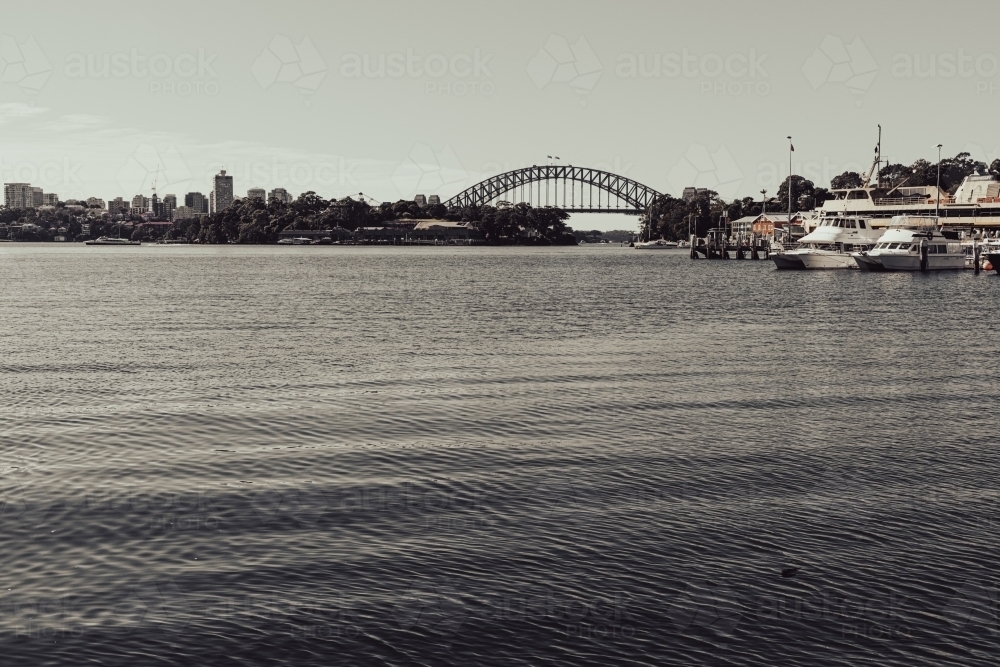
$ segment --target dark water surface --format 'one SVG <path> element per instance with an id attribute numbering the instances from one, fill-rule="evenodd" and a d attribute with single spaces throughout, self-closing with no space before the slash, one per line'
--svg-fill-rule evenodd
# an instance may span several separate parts
<path id="1" fill-rule="evenodd" d="M 998 665 L 998 469 L 1000 279 L 995 276 L 776 272 L 770 262 L 691 262 L 683 252 L 644 253 L 624 248 L 568 249 L 179 247 L 87 248 L 79 245 L 0 245 L 0 494 L 0 653 L 10 665 L 919 665 Z"/>

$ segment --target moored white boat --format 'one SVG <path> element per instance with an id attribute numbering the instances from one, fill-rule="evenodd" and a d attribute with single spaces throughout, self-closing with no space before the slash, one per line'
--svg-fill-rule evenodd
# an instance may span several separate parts
<path id="1" fill-rule="evenodd" d="M 786 270 L 790 269 L 807 270 L 855 268 L 856 264 L 852 256 L 853 252 L 869 248 L 874 245 L 881 232 L 872 229 L 867 219 L 856 217 L 831 216 L 822 218 L 818 226 L 799 241 L 798 247 L 773 254 L 771 258 L 778 269 Z"/>
<path id="2" fill-rule="evenodd" d="M 893 217 L 888 228 L 881 236 L 872 250 L 854 255 L 860 269 L 872 271 L 931 271 L 964 269 L 966 265 L 966 256 L 956 231 L 943 232 L 938 226 L 938 218 L 930 216 L 915 216 L 901 215 Z"/>
<path id="3" fill-rule="evenodd" d="M 636 249 L 654 250 L 661 249 L 672 249 L 677 248 L 680 246 L 677 242 L 662 240 L 664 239 L 650 241 L 637 243 L 635 246 Z"/>

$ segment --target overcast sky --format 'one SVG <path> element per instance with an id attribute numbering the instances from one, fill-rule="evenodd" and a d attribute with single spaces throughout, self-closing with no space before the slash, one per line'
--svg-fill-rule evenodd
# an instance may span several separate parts
<path id="1" fill-rule="evenodd" d="M 491 173 L 561 158 L 562 162 L 609 169 L 676 196 L 685 185 L 711 187 L 727 198 L 774 190 L 788 170 L 788 135 L 794 136 L 794 170 L 823 185 L 844 169 L 867 168 L 881 122 L 884 153 L 896 162 L 936 157 L 935 145 L 943 142 L 945 156 L 965 149 L 986 162 L 999 155 L 1000 49 L 996 37 L 1000 4 L 991 1 L 938 4 L 924 8 L 912 2 L 459 2 L 259 2 L 167 1 L 37 2 L 6 4 L 0 24 L 0 168 L 4 182 L 27 181 L 67 198 L 148 195 L 155 177 L 159 194 L 210 191 L 210 176 L 223 166 L 234 174 L 237 195 L 254 186 L 338 196 L 362 192 L 380 201 L 433 193 L 447 198 Z M 621 221 L 593 216 L 577 227 L 622 227 Z"/>

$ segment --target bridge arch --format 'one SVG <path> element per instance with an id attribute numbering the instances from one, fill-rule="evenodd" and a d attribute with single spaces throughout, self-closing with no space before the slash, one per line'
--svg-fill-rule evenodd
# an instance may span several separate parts
<path id="1" fill-rule="evenodd" d="M 492 204 L 509 199 L 504 196 L 514 193 L 515 203 L 524 202 L 537 206 L 551 206 L 571 212 L 590 212 L 640 214 L 645 212 L 653 201 L 663 195 L 655 190 L 629 178 L 601 170 L 569 165 L 535 165 L 498 174 L 477 183 L 444 202 L 449 208 Z"/>

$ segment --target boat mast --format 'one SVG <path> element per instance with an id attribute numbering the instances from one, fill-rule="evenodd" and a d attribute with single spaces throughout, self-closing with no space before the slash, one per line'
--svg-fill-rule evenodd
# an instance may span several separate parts
<path id="1" fill-rule="evenodd" d="M 876 174 L 876 170 L 879 170 L 878 178 L 880 179 L 880 168 L 881 158 L 880 154 L 881 138 L 881 126 L 878 124 L 878 142 L 875 148 L 875 156 L 872 165 L 867 174 L 862 185 L 862 188 L 866 188 L 870 186 L 872 176 Z"/>

